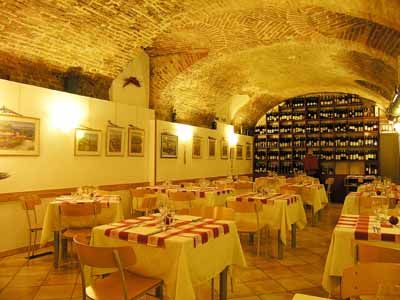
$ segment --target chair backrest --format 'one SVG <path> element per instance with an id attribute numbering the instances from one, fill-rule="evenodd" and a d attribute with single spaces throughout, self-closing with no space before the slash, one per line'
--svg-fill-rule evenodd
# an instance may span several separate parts
<path id="1" fill-rule="evenodd" d="M 195 195 L 193 192 L 175 191 L 171 191 L 169 194 L 170 199 L 173 201 L 187 201 L 189 202 L 195 199 Z"/>
<path id="2" fill-rule="evenodd" d="M 234 209 L 225 207 L 214 207 L 214 218 L 218 220 L 235 220 L 235 213 Z"/>
<path id="3" fill-rule="evenodd" d="M 280 187 L 280 193 L 285 194 L 297 194 L 299 193 L 297 189 L 294 187 L 284 185 Z"/>
<path id="4" fill-rule="evenodd" d="M 237 177 L 239 178 L 237 179 L 244 181 L 250 181 L 250 177 L 246 175 L 242 175 Z"/>
<path id="5" fill-rule="evenodd" d="M 257 202 L 239 201 L 227 201 L 227 207 L 233 209 L 235 213 L 257 213 L 262 210 L 262 206 L 261 204 Z"/>
<path id="6" fill-rule="evenodd" d="M 233 185 L 233 187 L 235 190 L 236 195 L 239 194 L 246 193 L 244 192 L 249 192 L 253 191 L 253 183 L 251 182 L 235 182 Z"/>
<path id="7" fill-rule="evenodd" d="M 64 202 L 59 205 L 60 210 L 60 214 L 61 216 L 70 217 L 76 217 L 93 216 L 97 214 L 101 211 L 101 203 L 97 202 L 74 203 Z"/>
<path id="8" fill-rule="evenodd" d="M 400 263 L 400 250 L 398 249 L 387 248 L 379 246 L 367 245 L 368 244 L 359 243 L 357 246 L 357 258 L 358 262 L 363 263 L 373 263 L 371 262 L 380 263 Z"/>
<path id="9" fill-rule="evenodd" d="M 346 298 L 372 295 L 376 295 L 380 284 L 386 282 L 390 282 L 396 284 L 400 284 L 400 264 L 386 263 L 361 263 L 344 269 L 341 284 L 341 297 Z"/>
<path id="10" fill-rule="evenodd" d="M 148 194 L 144 195 L 143 200 L 141 204 L 141 207 L 142 209 L 153 210 L 157 208 L 157 195 L 153 195 Z"/>
<path id="11" fill-rule="evenodd" d="M 38 223 L 38 219 L 35 207 L 41 205 L 41 200 L 39 196 L 37 195 L 25 195 L 27 196 L 22 196 L 21 195 L 20 200 L 22 203 L 23 208 L 26 212 L 27 219 L 29 228 L 31 228 L 33 224 L 37 224 Z M 32 217 L 31 216 L 32 213 Z"/>
<path id="12" fill-rule="evenodd" d="M 133 248 L 128 246 L 120 247 L 96 247 L 87 245 L 81 237 L 75 235 L 73 241 L 76 248 L 80 264 L 82 285 L 83 287 L 82 291 L 85 298 L 86 294 L 85 290 L 86 284 L 84 266 L 103 268 L 117 268 L 120 274 L 124 296 L 124 299 L 128 299 L 127 289 L 124 272 L 124 268 L 136 264 L 136 256 Z"/>

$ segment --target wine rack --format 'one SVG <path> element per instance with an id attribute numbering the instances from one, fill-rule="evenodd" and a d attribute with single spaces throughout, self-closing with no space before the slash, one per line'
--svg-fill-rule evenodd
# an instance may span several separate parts
<path id="1" fill-rule="evenodd" d="M 255 151 L 254 170 L 255 176 L 265 175 L 268 171 L 273 171 L 281 174 L 290 175 L 303 169 L 303 160 L 309 148 L 320 159 L 322 172 L 333 172 L 335 163 L 342 162 L 364 162 L 364 175 L 378 175 L 379 119 L 379 110 L 371 101 L 361 98 L 357 95 L 349 94 L 328 93 L 323 94 L 303 96 L 290 99 L 271 109 L 265 116 L 265 123 L 255 127 Z"/>

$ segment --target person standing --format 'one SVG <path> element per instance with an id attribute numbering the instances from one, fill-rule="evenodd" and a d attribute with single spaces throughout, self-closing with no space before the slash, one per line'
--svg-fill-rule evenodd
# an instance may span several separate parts
<path id="1" fill-rule="evenodd" d="M 304 166 L 304 170 L 307 175 L 310 176 L 317 178 L 319 178 L 319 161 L 317 157 L 313 154 L 313 150 L 312 149 L 308 149 L 308 151 L 303 161 Z"/>

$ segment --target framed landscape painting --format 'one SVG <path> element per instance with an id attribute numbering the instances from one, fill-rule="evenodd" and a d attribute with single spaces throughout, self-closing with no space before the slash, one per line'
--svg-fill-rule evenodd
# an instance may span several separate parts
<path id="1" fill-rule="evenodd" d="M 128 128 L 128 156 L 132 156 L 143 157 L 144 155 L 144 149 L 145 131 L 141 129 Z"/>
<path id="2" fill-rule="evenodd" d="M 222 139 L 221 142 L 221 159 L 228 159 L 229 152 L 229 148 L 228 143 L 226 140 Z"/>
<path id="3" fill-rule="evenodd" d="M 216 157 L 216 139 L 211 137 L 209 137 L 208 140 L 208 158 L 211 159 L 215 159 Z"/>
<path id="4" fill-rule="evenodd" d="M 161 136 L 161 158 L 177 158 L 178 156 L 178 136 L 166 133 L 162 133 Z"/>
<path id="5" fill-rule="evenodd" d="M 251 160 L 252 158 L 252 153 L 251 149 L 252 147 L 251 143 L 246 143 L 245 154 L 246 152 L 246 160 Z"/>
<path id="6" fill-rule="evenodd" d="M 236 159 L 239 160 L 243 159 L 243 145 L 237 145 L 236 148 Z"/>
<path id="7" fill-rule="evenodd" d="M 75 156 L 93 156 L 100 155 L 101 151 L 101 130 L 87 129 L 77 128 L 75 131 Z"/>
<path id="8" fill-rule="evenodd" d="M 109 156 L 122 156 L 124 155 L 125 133 L 125 129 L 123 128 L 107 126 L 106 139 L 106 155 Z"/>
<path id="9" fill-rule="evenodd" d="M 203 158 L 202 157 L 202 138 L 200 137 L 195 137 L 197 136 L 193 137 L 192 150 L 192 158 L 197 159 Z"/>
<path id="10" fill-rule="evenodd" d="M 40 151 L 40 119 L 20 116 L 16 116 L 4 114 L 0 114 L 0 155 L 15 155 L 32 156 L 39 155 Z"/>

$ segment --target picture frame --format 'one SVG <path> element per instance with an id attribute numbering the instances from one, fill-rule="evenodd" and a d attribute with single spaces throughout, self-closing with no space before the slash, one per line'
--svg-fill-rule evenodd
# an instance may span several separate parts
<path id="1" fill-rule="evenodd" d="M 125 152 L 125 129 L 121 127 L 109 126 L 108 125 L 106 132 L 106 150 L 105 152 L 106 156 L 124 156 Z"/>
<path id="2" fill-rule="evenodd" d="M 0 114 L 0 156 L 40 156 L 40 119 L 36 118 L 16 115 L 4 114 Z"/>
<path id="3" fill-rule="evenodd" d="M 202 157 L 202 137 L 193 136 L 192 147 L 192 158 L 195 159 L 201 159 Z"/>
<path id="4" fill-rule="evenodd" d="M 235 149 L 236 148 L 232 147 L 230 149 L 230 160 L 234 160 L 235 158 Z"/>
<path id="5" fill-rule="evenodd" d="M 99 156 L 101 153 L 101 130 L 81 128 L 76 128 L 75 131 L 75 156 Z"/>
<path id="6" fill-rule="evenodd" d="M 139 157 L 144 157 L 145 136 L 145 132 L 143 129 L 133 128 L 128 128 L 128 156 Z"/>
<path id="7" fill-rule="evenodd" d="M 222 139 L 221 142 L 221 159 L 225 159 L 226 160 L 228 159 L 229 151 L 229 147 L 228 142 L 224 139 Z"/>
<path id="8" fill-rule="evenodd" d="M 243 145 L 238 145 L 240 144 L 236 145 L 236 159 L 238 160 L 242 160 L 243 158 Z"/>
<path id="9" fill-rule="evenodd" d="M 212 137 L 208 137 L 208 158 L 211 159 L 215 159 L 216 157 L 216 139 Z"/>
<path id="10" fill-rule="evenodd" d="M 178 158 L 178 136 L 167 133 L 161 133 L 161 141 L 160 154 L 161 158 L 170 158 L 174 159 Z"/>
<path id="11" fill-rule="evenodd" d="M 252 144 L 250 143 L 246 143 L 245 152 L 246 161 L 247 160 L 251 160 L 252 158 Z"/>

